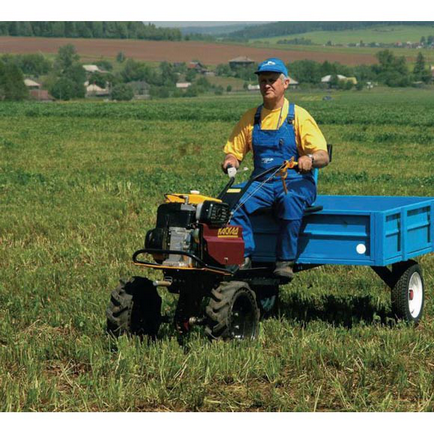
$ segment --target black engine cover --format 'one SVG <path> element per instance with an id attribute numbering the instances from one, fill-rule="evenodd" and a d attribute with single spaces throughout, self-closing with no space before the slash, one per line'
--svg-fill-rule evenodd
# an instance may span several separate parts
<path id="1" fill-rule="evenodd" d="M 194 223 L 196 219 L 196 214 L 195 210 L 189 210 L 183 209 L 184 205 L 180 203 L 166 203 L 159 206 L 157 213 L 157 228 L 179 227 L 186 228 L 190 227 Z"/>
<path id="2" fill-rule="evenodd" d="M 223 203 L 212 201 L 204 201 L 201 208 L 200 212 L 199 221 L 208 225 L 212 227 L 220 227 L 226 224 L 229 220 L 230 216 L 229 205 L 225 203 Z"/>
<path id="3" fill-rule="evenodd" d="M 150 230 L 146 233 L 145 242 L 145 248 L 154 249 L 165 249 L 164 242 L 165 233 L 166 231 L 162 228 L 156 228 L 151 230 Z"/>

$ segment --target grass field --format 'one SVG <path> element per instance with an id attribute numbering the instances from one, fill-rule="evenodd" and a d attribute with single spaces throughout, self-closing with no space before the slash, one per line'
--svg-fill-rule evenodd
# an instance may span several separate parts
<path id="1" fill-rule="evenodd" d="M 142 273 L 130 263 L 132 252 L 142 246 L 145 232 L 154 226 L 156 210 L 166 192 L 196 190 L 213 195 L 227 182 L 219 168 L 224 143 L 243 111 L 259 103 L 258 96 L 230 97 L 149 101 L 137 103 L 76 102 L 47 104 L 27 103 L 0 103 L 0 111 L 0 365 L 0 411 L 434 411 L 434 330 L 433 317 L 434 255 L 421 257 L 427 292 L 424 318 L 418 328 L 393 323 L 389 291 L 371 269 L 359 267 L 323 267 L 297 275 L 293 283 L 282 288 L 279 316 L 262 321 L 259 340 L 252 342 L 209 343 L 198 328 L 181 348 L 171 327 L 165 326 L 157 343 L 150 345 L 124 337 L 115 343 L 105 336 L 105 309 L 111 292 L 120 278 Z M 325 194 L 433 196 L 434 92 L 410 89 L 333 93 L 331 101 L 322 101 L 323 93 L 295 93 L 289 98 L 312 112 L 329 141 L 334 144 L 334 162 L 320 174 L 320 192 Z M 162 290 L 164 312 L 173 309 L 175 297 Z"/>

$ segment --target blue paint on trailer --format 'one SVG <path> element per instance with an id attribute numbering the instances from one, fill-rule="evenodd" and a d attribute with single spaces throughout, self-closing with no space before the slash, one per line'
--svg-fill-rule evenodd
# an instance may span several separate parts
<path id="1" fill-rule="evenodd" d="M 315 204 L 323 207 L 322 211 L 305 217 L 299 239 L 297 259 L 297 264 L 322 264 L 361 265 L 381 267 L 400 262 L 434 251 L 434 197 L 334 196 L 319 196 Z M 274 262 L 276 239 L 279 232 L 277 219 L 271 209 L 251 216 L 256 246 L 256 250 L 252 260 L 259 262 Z"/>

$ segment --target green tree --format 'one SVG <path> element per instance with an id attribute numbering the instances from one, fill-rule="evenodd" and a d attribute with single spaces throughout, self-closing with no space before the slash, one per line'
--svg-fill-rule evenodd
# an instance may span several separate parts
<path id="1" fill-rule="evenodd" d="M 189 69 L 186 74 L 186 80 L 189 82 L 193 82 L 196 77 L 197 73 L 198 72 L 194 69 Z"/>
<path id="2" fill-rule="evenodd" d="M 76 83 L 69 78 L 65 77 L 59 77 L 54 83 L 50 89 L 50 93 L 54 98 L 62 100 L 69 100 L 75 97 L 76 93 Z"/>
<path id="3" fill-rule="evenodd" d="M 226 76 L 228 77 L 233 76 L 233 73 L 231 69 L 228 64 L 218 64 L 216 68 L 216 75 L 221 76 Z"/>
<path id="4" fill-rule="evenodd" d="M 289 70 L 291 75 L 301 84 L 305 83 L 316 84 L 320 83 L 322 77 L 321 72 L 320 63 L 310 60 L 302 60 L 300 61 L 296 61 L 289 65 Z"/>
<path id="5" fill-rule="evenodd" d="M 159 66 L 162 78 L 162 83 L 166 85 L 173 85 L 177 82 L 178 76 L 176 73 L 172 64 L 168 62 L 161 62 Z"/>
<path id="6" fill-rule="evenodd" d="M 102 38 L 103 36 L 103 23 L 101 22 L 92 22 L 93 34 L 94 37 L 97 38 Z"/>
<path id="7" fill-rule="evenodd" d="M 427 69 L 426 64 L 425 58 L 422 53 L 423 52 L 419 52 L 416 61 L 415 66 L 413 72 L 415 81 L 422 81 L 425 83 L 429 83 L 431 80 L 431 75 L 429 69 Z"/>
<path id="8" fill-rule="evenodd" d="M 65 37 L 66 29 L 65 23 L 60 21 L 54 23 L 52 29 L 52 36 L 57 37 Z"/>
<path id="9" fill-rule="evenodd" d="M 89 84 L 94 84 L 102 88 L 105 88 L 106 86 L 107 78 L 108 80 L 107 74 L 102 74 L 98 72 L 96 72 L 92 74 L 89 79 Z"/>
<path id="10" fill-rule="evenodd" d="M 334 74 L 330 77 L 329 86 L 332 88 L 337 88 L 339 86 L 340 82 L 340 81 L 337 75 L 335 74 Z"/>
<path id="11" fill-rule="evenodd" d="M 224 91 L 223 87 L 219 85 L 220 86 L 217 86 L 214 92 L 215 95 L 219 96 L 223 95 L 223 91 Z"/>
<path id="12" fill-rule="evenodd" d="M 137 62 L 136 60 L 130 58 L 126 61 L 123 69 L 120 74 L 124 82 L 139 81 L 148 81 L 152 74 L 149 67 L 145 64 L 141 62 Z"/>
<path id="13" fill-rule="evenodd" d="M 50 90 L 52 95 L 56 98 L 68 100 L 72 98 L 83 98 L 86 91 L 84 85 L 86 78 L 86 73 L 79 61 L 80 58 L 73 45 L 69 44 L 59 48 L 58 53 L 55 60 L 54 73 L 56 77 L 54 80 L 51 80 Z"/>
<path id="14" fill-rule="evenodd" d="M 122 83 L 115 86 L 114 86 L 112 90 L 111 97 L 114 100 L 123 101 L 127 101 L 131 100 L 134 96 L 134 93 L 131 87 L 127 84 Z"/>
<path id="15" fill-rule="evenodd" d="M 107 71 L 111 71 L 113 70 L 113 66 L 111 62 L 107 60 L 102 59 L 102 60 L 97 61 L 95 64 L 100 68 L 103 70 Z"/>
<path id="16" fill-rule="evenodd" d="M 16 64 L 12 63 L 5 63 L 2 61 L 0 61 L 0 100 L 20 101 L 28 98 L 28 90 L 24 84 L 24 80 L 23 73 Z"/>
<path id="17" fill-rule="evenodd" d="M 207 90 L 212 86 L 207 78 L 202 76 L 196 81 L 196 85 L 201 87 L 206 90 Z"/>
<path id="18" fill-rule="evenodd" d="M 195 86 L 193 85 L 189 87 L 184 95 L 186 97 L 197 97 L 199 94 L 198 88 Z"/>
<path id="19" fill-rule="evenodd" d="M 377 74 L 377 79 L 388 86 L 393 87 L 404 87 L 410 84 L 409 74 L 405 57 L 397 57 L 389 50 L 384 50 L 377 53 L 376 56 L 379 61 L 379 64 L 372 67 L 373 71 Z"/>
<path id="20" fill-rule="evenodd" d="M 74 63 L 78 62 L 80 58 L 76 51 L 75 47 L 71 44 L 67 44 L 67 45 L 60 47 L 57 54 L 55 62 L 55 68 L 62 73 L 72 66 Z"/>
<path id="21" fill-rule="evenodd" d="M 228 85 L 226 89 L 226 90 L 228 93 L 232 91 L 232 86 L 230 85 Z"/>
<path id="22" fill-rule="evenodd" d="M 426 65 L 425 58 L 422 53 L 422 52 L 419 51 L 418 56 L 417 55 L 415 66 L 413 72 L 416 75 L 420 75 L 425 69 Z"/>
<path id="23" fill-rule="evenodd" d="M 118 53 L 116 57 L 116 61 L 119 63 L 123 63 L 124 62 L 126 58 L 123 52 L 122 51 Z"/>

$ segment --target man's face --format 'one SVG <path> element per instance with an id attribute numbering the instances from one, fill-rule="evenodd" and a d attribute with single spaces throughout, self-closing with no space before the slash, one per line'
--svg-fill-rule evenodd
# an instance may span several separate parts
<path id="1" fill-rule="evenodd" d="M 281 75 L 280 73 L 270 72 L 265 72 L 260 74 L 259 73 L 258 81 L 260 86 L 260 90 L 264 100 L 278 100 L 283 97 L 285 91 L 288 87 L 289 83 L 289 80 L 282 81 L 280 77 Z"/>

